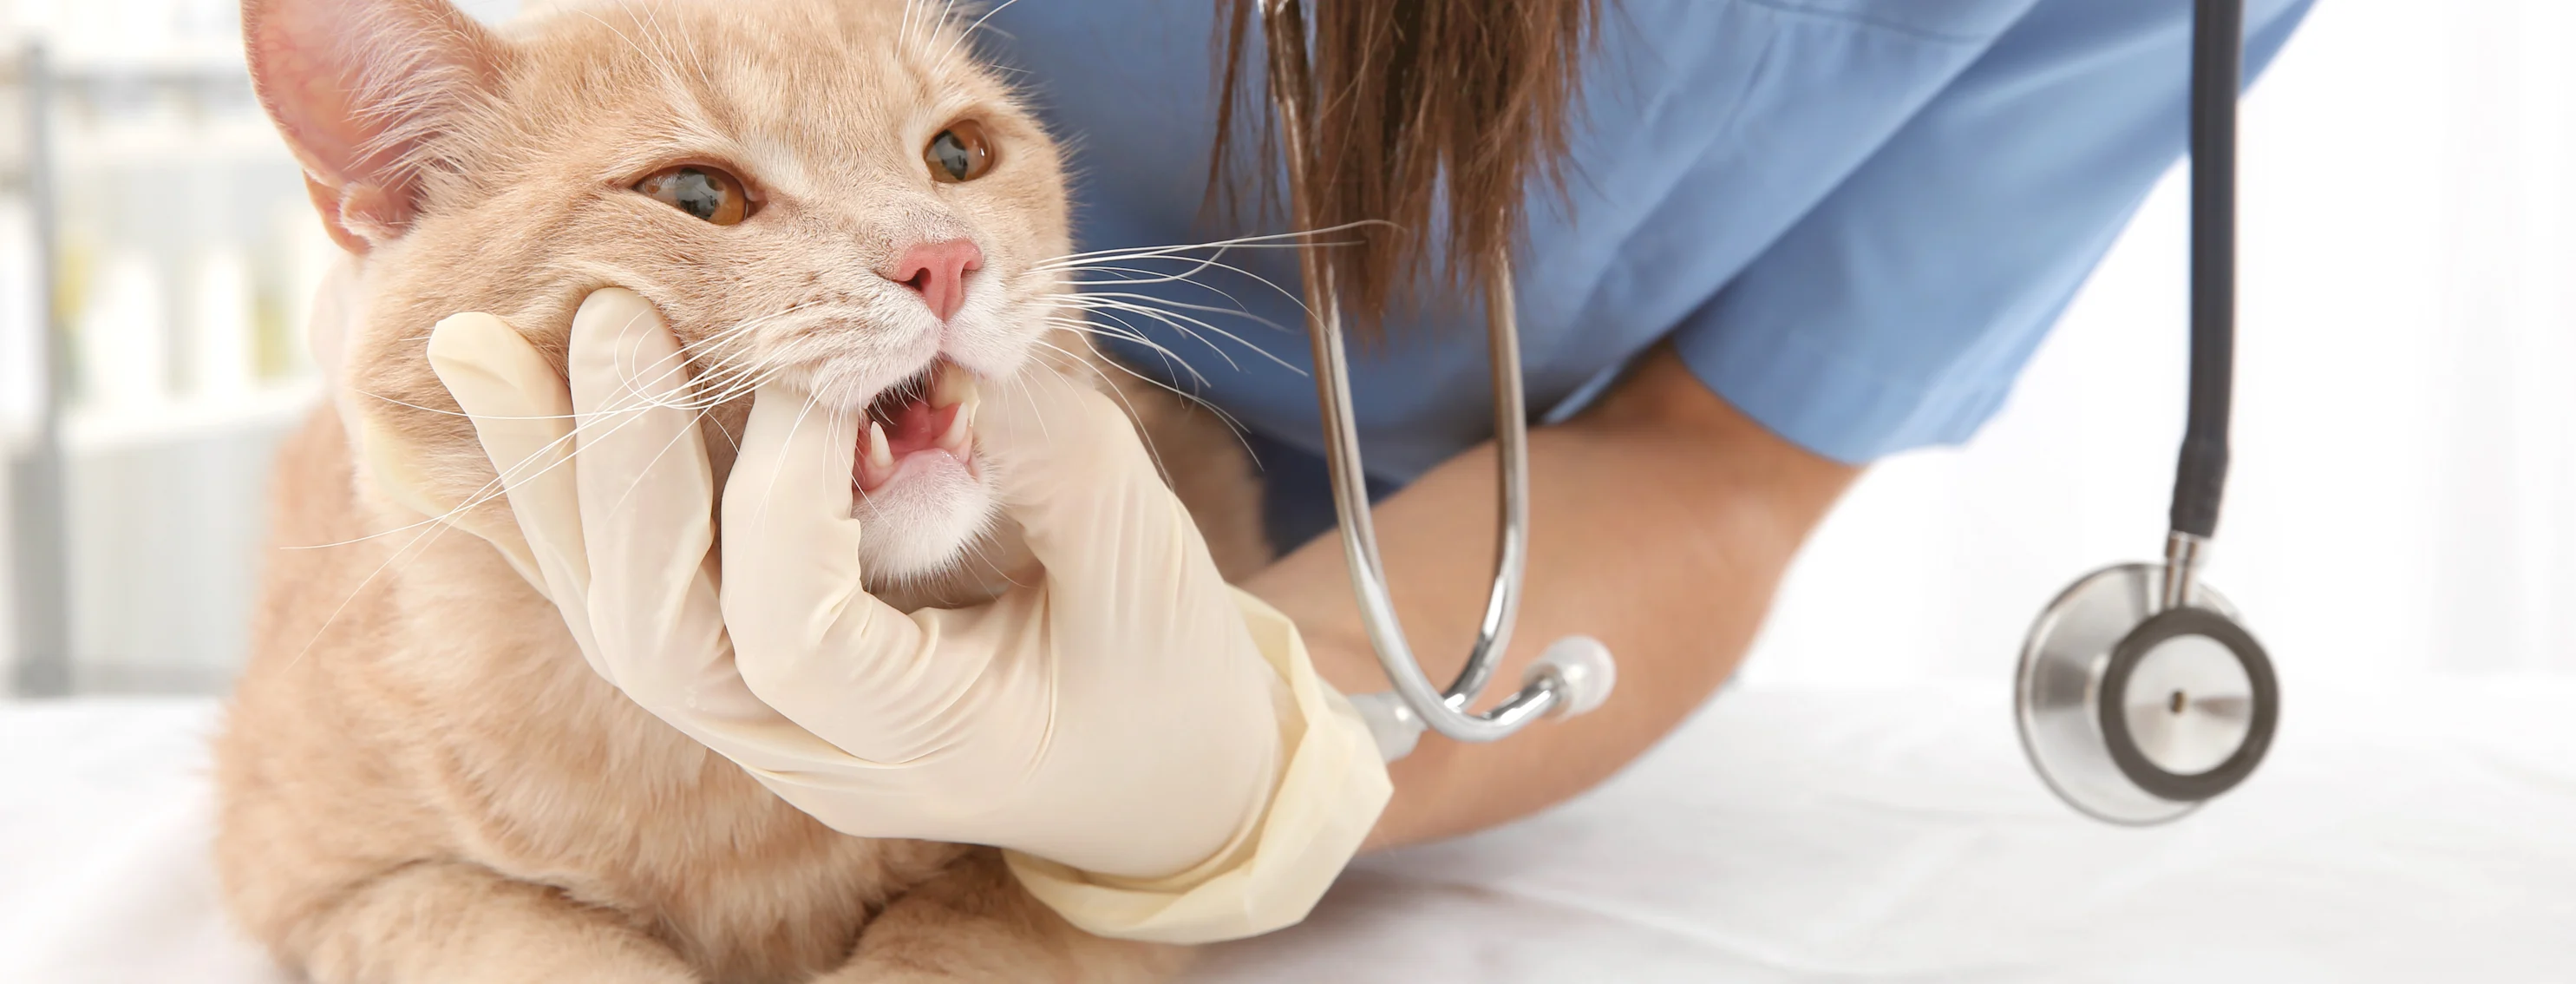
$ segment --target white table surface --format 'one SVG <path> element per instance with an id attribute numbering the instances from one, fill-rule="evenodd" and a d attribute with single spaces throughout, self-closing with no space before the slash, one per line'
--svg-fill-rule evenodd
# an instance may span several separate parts
<path id="1" fill-rule="evenodd" d="M 2293 681 L 2274 756 L 2246 788 L 2175 826 L 2119 830 L 2080 819 L 2048 797 L 2021 760 L 1999 685 L 1873 690 L 1750 690 L 1727 693 L 1659 750 L 1591 795 L 1534 819 L 1472 838 L 1363 860 L 1304 927 L 1215 950 L 1192 979 L 1226 984 L 1411 982 L 2236 981 L 2576 981 L 2576 679 L 2510 678 L 2331 689 Z M 206 735 L 218 710 L 212 701 L 169 700 L 0 705 L 0 981 L 270 984 L 287 979 L 221 921 L 207 861 Z"/>

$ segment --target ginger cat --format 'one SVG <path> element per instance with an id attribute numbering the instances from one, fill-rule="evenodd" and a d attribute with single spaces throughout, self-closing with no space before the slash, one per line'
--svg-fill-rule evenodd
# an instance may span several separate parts
<path id="1" fill-rule="evenodd" d="M 754 382 L 778 377 L 885 422 L 886 444 L 860 457 L 872 587 L 913 604 L 985 593 L 1018 552 L 976 467 L 971 433 L 951 428 L 944 373 L 1006 381 L 1013 373 L 1084 370 L 1034 353 L 1070 348 L 1067 208 L 1057 149 L 932 0 L 608 0 L 563 4 L 487 29 L 438 0 L 247 0 L 244 30 L 259 94 L 304 165 L 317 211 L 359 266 L 339 409 L 322 408 L 282 454 L 257 642 L 219 743 L 218 867 L 230 912 L 284 964 L 318 982 L 629 982 L 1158 981 L 1176 972 L 1183 950 L 1086 936 L 1026 896 L 989 848 L 848 837 L 824 827 L 630 702 L 590 670 L 554 610 L 481 539 L 407 509 L 353 463 L 351 421 L 423 448 L 422 473 L 481 522 L 508 522 L 489 461 L 424 358 L 430 327 L 454 311 L 492 312 L 559 357 L 573 310 L 591 289 L 622 285 L 655 302 L 689 351 L 720 482 Z M 1122 386 L 1189 503 L 1229 574 L 1264 561 L 1253 481 L 1230 433 L 1152 392 Z"/>

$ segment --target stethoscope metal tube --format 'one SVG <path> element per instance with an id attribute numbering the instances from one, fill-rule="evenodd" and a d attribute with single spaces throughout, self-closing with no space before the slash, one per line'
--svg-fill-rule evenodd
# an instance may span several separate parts
<path id="1" fill-rule="evenodd" d="M 1457 677 L 1444 691 L 1435 689 L 1412 651 L 1393 606 L 1377 545 L 1352 406 L 1344 335 L 1332 269 L 1310 250 L 1301 252 L 1301 271 L 1329 469 L 1346 561 L 1366 633 L 1394 688 L 1393 694 L 1360 695 L 1352 699 L 1369 721 L 1386 758 L 1402 757 L 1424 727 L 1455 740 L 1481 742 L 1502 738 L 1553 712 L 1580 713 L 1598 705 L 1614 681 L 1608 652 L 1597 642 L 1580 636 L 1558 641 L 1533 669 L 1523 687 L 1492 709 L 1470 712 L 1511 642 L 1528 554 L 1528 422 L 1508 257 L 1495 257 L 1485 288 L 1499 486 L 1496 567 L 1475 643 Z M 1303 10 L 1297 0 L 1262 0 L 1270 86 L 1287 160 L 1294 228 L 1308 232 L 1318 227 L 1304 190 L 1308 130 L 1305 109 L 1312 90 Z"/>

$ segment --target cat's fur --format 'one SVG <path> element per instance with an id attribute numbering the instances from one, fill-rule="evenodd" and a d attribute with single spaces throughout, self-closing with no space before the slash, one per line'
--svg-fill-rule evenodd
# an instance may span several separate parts
<path id="1" fill-rule="evenodd" d="M 710 378 L 730 367 L 778 365 L 812 390 L 855 404 L 921 364 L 891 343 L 919 327 L 918 304 L 872 272 L 908 240 L 971 236 L 987 262 L 942 351 L 985 376 L 1051 369 L 1031 361 L 1063 284 L 1028 267 L 1069 250 L 1062 176 L 1051 143 L 990 73 L 972 64 L 938 0 L 595 0 L 487 31 L 436 0 L 250 0 L 244 26 L 262 96 L 306 166 L 323 219 L 364 265 L 345 361 L 347 412 L 426 451 L 420 467 L 450 501 L 477 501 L 494 472 L 424 358 L 425 335 L 447 313 L 486 310 L 516 326 L 559 362 L 571 311 L 591 289 L 623 285 L 655 302 Z M 273 543 L 253 654 L 218 746 L 218 866 L 230 912 L 284 963 L 318 981 L 1154 981 L 1172 974 L 1181 950 L 1088 937 L 1027 897 L 989 849 L 847 837 L 826 828 L 633 704 L 589 669 L 554 610 L 483 541 L 405 509 L 357 467 L 343 414 L 324 409 L 287 446 L 277 471 Z M 1192 463 L 1173 478 L 1231 573 L 1263 560 L 1251 479 L 1229 436 L 1203 415 L 1128 391 L 1164 461 Z M 683 160 L 725 165 L 762 186 L 765 227 L 717 228 L 626 189 L 643 172 Z M 920 141 L 961 113 L 999 134 L 1007 159 L 982 181 L 934 187 L 920 178 Z M 881 561 L 915 602 L 990 587 L 954 560 L 969 544 L 931 538 Z M 911 510 L 989 510 L 980 486 L 868 516 L 871 537 L 897 537 Z M 721 478 L 747 402 L 736 398 L 709 415 L 705 430 Z"/>

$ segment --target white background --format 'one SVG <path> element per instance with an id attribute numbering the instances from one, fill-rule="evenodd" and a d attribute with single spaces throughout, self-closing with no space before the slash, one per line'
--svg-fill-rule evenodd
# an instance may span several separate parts
<path id="1" fill-rule="evenodd" d="M 2210 577 L 2243 611 L 2292 686 L 2302 678 L 2576 669 L 2576 193 L 2576 7 L 2559 0 L 2324 0 L 2243 104 L 2241 123 L 2240 335 L 2233 480 Z M 2157 553 L 2183 415 L 2187 172 L 2177 168 L 2157 191 L 2030 367 L 2005 411 L 1968 448 L 1912 454 L 1877 466 L 1824 528 L 1796 569 L 1744 678 L 1749 682 L 1895 682 L 1938 677 L 2006 680 L 2029 619 L 2069 581 L 2095 566 Z"/>

